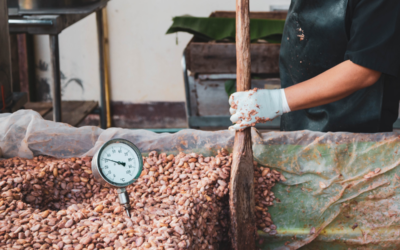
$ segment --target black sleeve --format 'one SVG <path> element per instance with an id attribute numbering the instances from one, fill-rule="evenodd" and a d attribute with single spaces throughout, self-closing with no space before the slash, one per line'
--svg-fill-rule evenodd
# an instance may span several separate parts
<path id="1" fill-rule="evenodd" d="M 345 56 L 345 60 L 349 59 L 354 63 L 398 78 L 400 69 L 400 0 L 359 0 L 353 10 L 351 10 L 351 22 L 349 42 Z"/>

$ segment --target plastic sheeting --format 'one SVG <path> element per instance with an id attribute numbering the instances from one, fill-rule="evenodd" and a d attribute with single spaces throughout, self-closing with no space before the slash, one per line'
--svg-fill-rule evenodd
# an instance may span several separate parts
<path id="1" fill-rule="evenodd" d="M 256 161 L 265 166 L 269 166 L 278 170 L 286 177 L 287 181 L 276 185 L 273 191 L 280 202 L 269 209 L 278 232 L 275 237 L 260 232 L 260 247 L 266 249 L 400 249 L 400 243 L 400 139 L 397 133 L 375 134 L 324 133 L 305 131 L 287 133 L 275 132 L 259 134 L 254 128 L 252 132 L 254 156 Z M 35 111 L 19 111 L 13 114 L 0 114 L 0 145 L 6 158 L 17 156 L 30 158 L 36 155 L 46 155 L 63 158 L 88 155 L 92 156 L 103 143 L 113 138 L 122 138 L 130 140 L 138 146 L 143 153 L 154 151 L 175 153 L 180 151 L 187 152 L 197 152 L 206 155 L 215 154 L 217 150 L 223 147 L 229 150 L 233 147 L 234 133 L 229 131 L 207 132 L 192 130 L 184 130 L 175 134 L 156 134 L 148 131 L 120 129 L 115 128 L 104 130 L 94 127 L 73 128 L 65 124 L 43 120 Z"/>
<path id="2" fill-rule="evenodd" d="M 174 134 L 158 134 L 144 130 L 135 130 L 116 128 L 112 128 L 105 130 L 95 127 L 86 127 L 76 128 L 63 123 L 55 123 L 51 121 L 44 120 L 38 113 L 28 110 L 22 110 L 12 114 L 0 114 L 0 146 L 3 151 L 3 157 L 8 158 L 17 156 L 27 158 L 31 158 L 37 155 L 46 155 L 60 158 L 64 158 L 82 156 L 93 156 L 96 151 L 106 142 L 111 139 L 118 138 L 126 139 L 132 141 L 144 155 L 154 150 L 159 152 L 174 153 L 185 152 L 187 153 L 195 151 L 204 155 L 216 155 L 218 149 L 222 147 L 233 148 L 234 133 L 229 131 L 213 132 L 206 132 L 195 130 L 184 130 Z"/>
<path id="3" fill-rule="evenodd" d="M 325 249 L 400 249 L 400 167 L 400 142 L 399 135 L 395 133 L 377 134 L 323 133 L 303 131 L 288 133 L 270 133 L 253 136 L 253 146 L 255 158 L 259 163 L 275 168 L 286 176 L 287 182 L 276 185 L 274 190 L 275 196 L 282 201 L 276 204 L 269 210 L 278 229 L 278 235 L 272 236 L 260 233 L 264 241 L 262 249 Z"/>

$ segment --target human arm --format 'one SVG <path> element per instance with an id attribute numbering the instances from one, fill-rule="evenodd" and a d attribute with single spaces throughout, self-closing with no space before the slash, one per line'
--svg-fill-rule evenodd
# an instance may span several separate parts
<path id="1" fill-rule="evenodd" d="M 387 1 L 359 0 L 352 3 L 351 8 L 347 9 L 349 19 L 351 22 L 347 31 L 348 39 L 347 50 L 344 56 L 344 62 L 309 80 L 298 83 L 286 89 L 283 93 L 269 90 L 258 91 L 256 95 L 261 97 L 270 96 L 269 100 L 261 100 L 267 98 L 255 98 L 259 106 L 265 106 L 270 107 L 255 111 L 259 113 L 264 113 L 269 121 L 270 120 L 282 114 L 277 109 L 272 113 L 273 106 L 278 106 L 281 111 L 284 106 L 283 101 L 287 99 L 289 108 L 287 109 L 294 111 L 313 107 L 333 102 L 341 99 L 355 92 L 360 89 L 367 87 L 375 83 L 383 73 L 389 77 L 399 78 L 400 58 L 400 51 L 399 47 L 400 39 L 400 19 L 398 13 L 400 13 L 400 1 Z M 235 125 L 233 129 L 241 129 L 254 124 L 256 118 L 254 115 L 250 122 L 246 121 L 239 125 Z M 239 112 L 245 113 L 253 108 L 246 106 L 236 105 L 241 111 L 232 108 L 231 113 Z M 391 88 L 391 97 L 390 101 L 394 103 L 398 102 L 396 89 Z M 397 104 L 390 108 L 390 112 L 398 112 Z M 233 117 L 234 122 L 239 116 L 237 115 Z M 276 100 L 282 100 L 281 104 Z M 240 101 L 236 97 L 236 102 Z M 387 92 L 384 98 L 387 98 Z M 265 95 L 261 93 L 265 91 Z"/>
<path id="2" fill-rule="evenodd" d="M 358 65 L 348 60 L 309 80 L 292 86 L 285 89 L 286 98 L 291 111 L 295 111 L 310 108 L 327 104 L 340 100 L 359 90 L 370 86 L 377 82 L 381 75 L 380 72 Z"/>
<path id="3" fill-rule="evenodd" d="M 236 93 L 231 96 L 230 100 L 232 117 L 231 122 L 238 123 L 229 129 L 238 130 L 253 126 L 257 123 L 269 121 L 281 115 L 285 112 L 310 108 L 334 102 L 344 98 L 359 90 L 372 85 L 380 79 L 381 73 L 356 64 L 348 60 L 340 64 L 313 78 L 285 89 L 284 91 L 274 90 L 264 90 Z M 288 107 L 284 107 L 288 104 Z"/>

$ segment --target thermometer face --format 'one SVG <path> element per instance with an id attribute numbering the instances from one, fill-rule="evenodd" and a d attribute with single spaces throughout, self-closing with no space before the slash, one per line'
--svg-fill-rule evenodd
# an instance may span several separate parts
<path id="1" fill-rule="evenodd" d="M 135 145 L 128 141 L 120 139 L 115 139 L 105 143 L 93 159 L 92 168 L 97 168 L 92 172 L 97 172 L 96 176 L 108 183 L 116 187 L 125 187 L 133 183 L 141 174 L 143 165 L 141 153 Z"/>

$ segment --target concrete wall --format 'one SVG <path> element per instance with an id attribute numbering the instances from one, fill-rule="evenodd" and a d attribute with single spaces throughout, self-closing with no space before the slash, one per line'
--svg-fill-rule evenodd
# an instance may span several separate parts
<path id="1" fill-rule="evenodd" d="M 168 28 L 172 23 L 172 17 L 187 14 L 195 16 L 207 16 L 215 10 L 235 10 L 235 0 L 229 0 L 150 0 L 146 1 L 130 0 L 111 0 L 108 7 L 110 38 L 112 101 L 135 103 L 154 102 L 185 102 L 181 63 L 182 51 L 192 36 L 187 34 L 171 35 L 164 35 Z M 91 15 L 63 32 L 60 36 L 61 71 L 65 77 L 62 82 L 63 83 L 63 100 L 99 100 L 98 50 L 95 15 Z M 38 66 L 37 77 L 44 94 L 48 96 L 46 92 L 51 86 L 50 56 L 48 50 L 48 36 L 36 36 L 36 62 Z M 251 0 L 251 11 L 270 11 L 270 5 L 288 5 L 290 0 Z M 178 44 L 175 43 L 178 37 Z"/>

